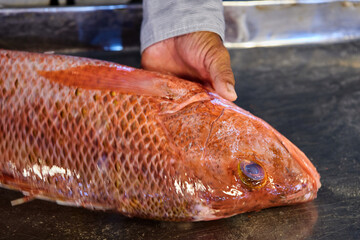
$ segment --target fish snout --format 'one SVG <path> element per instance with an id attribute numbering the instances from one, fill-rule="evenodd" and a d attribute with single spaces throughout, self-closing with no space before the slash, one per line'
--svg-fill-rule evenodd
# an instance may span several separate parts
<path id="1" fill-rule="evenodd" d="M 308 182 L 309 186 L 312 185 L 311 189 L 316 192 L 321 186 L 320 180 L 320 176 L 315 167 L 305 154 L 297 147 L 287 139 L 279 134 L 277 134 L 278 139 L 280 140 L 282 144 L 287 150 L 290 154 L 291 156 L 298 164 L 300 166 L 303 173 L 309 177 Z"/>
<path id="2" fill-rule="evenodd" d="M 274 132 L 278 140 L 288 153 L 290 158 L 288 158 L 289 164 L 293 169 L 288 173 L 285 172 L 283 176 L 285 178 L 276 183 L 275 180 L 273 187 L 277 190 L 275 190 L 277 197 L 274 198 L 281 197 L 277 200 L 283 204 L 292 204 L 306 202 L 310 201 L 316 198 L 318 189 L 321 187 L 320 176 L 315 167 L 304 153 L 297 147 L 286 138 L 276 131 Z"/>

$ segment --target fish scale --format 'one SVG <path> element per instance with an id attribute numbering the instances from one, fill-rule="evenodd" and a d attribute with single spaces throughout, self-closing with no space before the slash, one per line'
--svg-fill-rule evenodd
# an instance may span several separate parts
<path id="1" fill-rule="evenodd" d="M 13 178 L 18 182 L 25 182 L 36 190 L 32 194 L 38 194 L 72 204 L 88 207 L 96 206 L 100 208 L 115 208 L 129 215 L 147 215 L 172 218 L 174 214 L 166 209 L 155 207 L 161 204 L 167 204 L 169 208 L 179 212 L 176 208 L 182 203 L 181 199 L 165 200 L 170 183 L 163 177 L 170 175 L 169 159 L 173 153 L 167 152 L 168 144 L 152 113 L 154 106 L 144 97 L 127 94 L 119 94 L 113 91 L 88 90 L 74 87 L 65 87 L 56 83 L 52 83 L 33 74 L 22 74 L 30 69 L 55 70 L 62 64 L 54 60 L 44 65 L 41 61 L 14 56 L 15 61 L 4 61 L 2 55 L 2 92 L 0 96 L 1 102 L 1 172 Z M 19 61 L 22 61 L 21 67 L 17 66 Z M 186 215 L 177 214 L 180 218 Z M 15 69 L 25 69 L 20 72 Z"/>
<path id="2" fill-rule="evenodd" d="M 61 204 L 106 210 L 111 209 L 126 215 L 163 220 L 189 221 L 210 220 L 232 216 L 239 213 L 270 207 L 310 201 L 315 198 L 320 185 L 319 174 L 306 156 L 288 140 L 265 122 L 198 84 L 169 76 L 102 61 L 83 58 L 0 50 L 0 186 L 21 191 L 27 196 L 24 200 L 15 200 L 15 204 L 34 198 L 56 201 Z"/>

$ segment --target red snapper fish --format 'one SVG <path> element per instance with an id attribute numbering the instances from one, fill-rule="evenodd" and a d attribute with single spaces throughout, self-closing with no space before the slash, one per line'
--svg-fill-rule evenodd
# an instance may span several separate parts
<path id="1" fill-rule="evenodd" d="M 174 77 L 133 68 L 109 62 L 69 56 L 62 56 L 0 50 L 0 186 L 22 191 L 26 198 L 12 202 L 17 204 L 33 198 L 55 201 L 60 204 L 80 206 L 92 209 L 114 210 L 126 215 L 160 220 L 191 221 L 211 220 L 228 217 L 241 213 L 271 207 L 306 202 L 315 199 L 320 186 L 319 175 L 310 161 L 299 149 L 267 123 L 219 96 L 205 89 L 201 85 Z"/>

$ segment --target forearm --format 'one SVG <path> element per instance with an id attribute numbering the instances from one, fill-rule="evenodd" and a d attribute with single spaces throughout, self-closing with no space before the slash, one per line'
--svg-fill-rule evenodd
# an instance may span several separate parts
<path id="1" fill-rule="evenodd" d="M 224 40 L 225 25 L 223 13 L 222 0 L 143 0 L 143 20 L 141 32 L 141 51 L 155 43 L 169 38 L 197 31 L 208 31 L 217 33 Z"/>

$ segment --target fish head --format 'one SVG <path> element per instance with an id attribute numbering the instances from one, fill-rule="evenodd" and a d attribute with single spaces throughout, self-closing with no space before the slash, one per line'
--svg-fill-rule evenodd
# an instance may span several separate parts
<path id="1" fill-rule="evenodd" d="M 199 192 L 202 202 L 207 202 L 211 207 L 211 211 L 204 211 L 211 214 L 203 214 L 202 220 L 207 220 L 234 215 L 242 212 L 255 211 L 265 208 L 306 202 L 315 199 L 320 185 L 320 177 L 310 160 L 293 144 L 268 124 L 239 107 L 230 104 L 223 110 L 221 114 L 212 125 L 206 146 L 200 169 L 196 170 L 205 191 Z"/>

